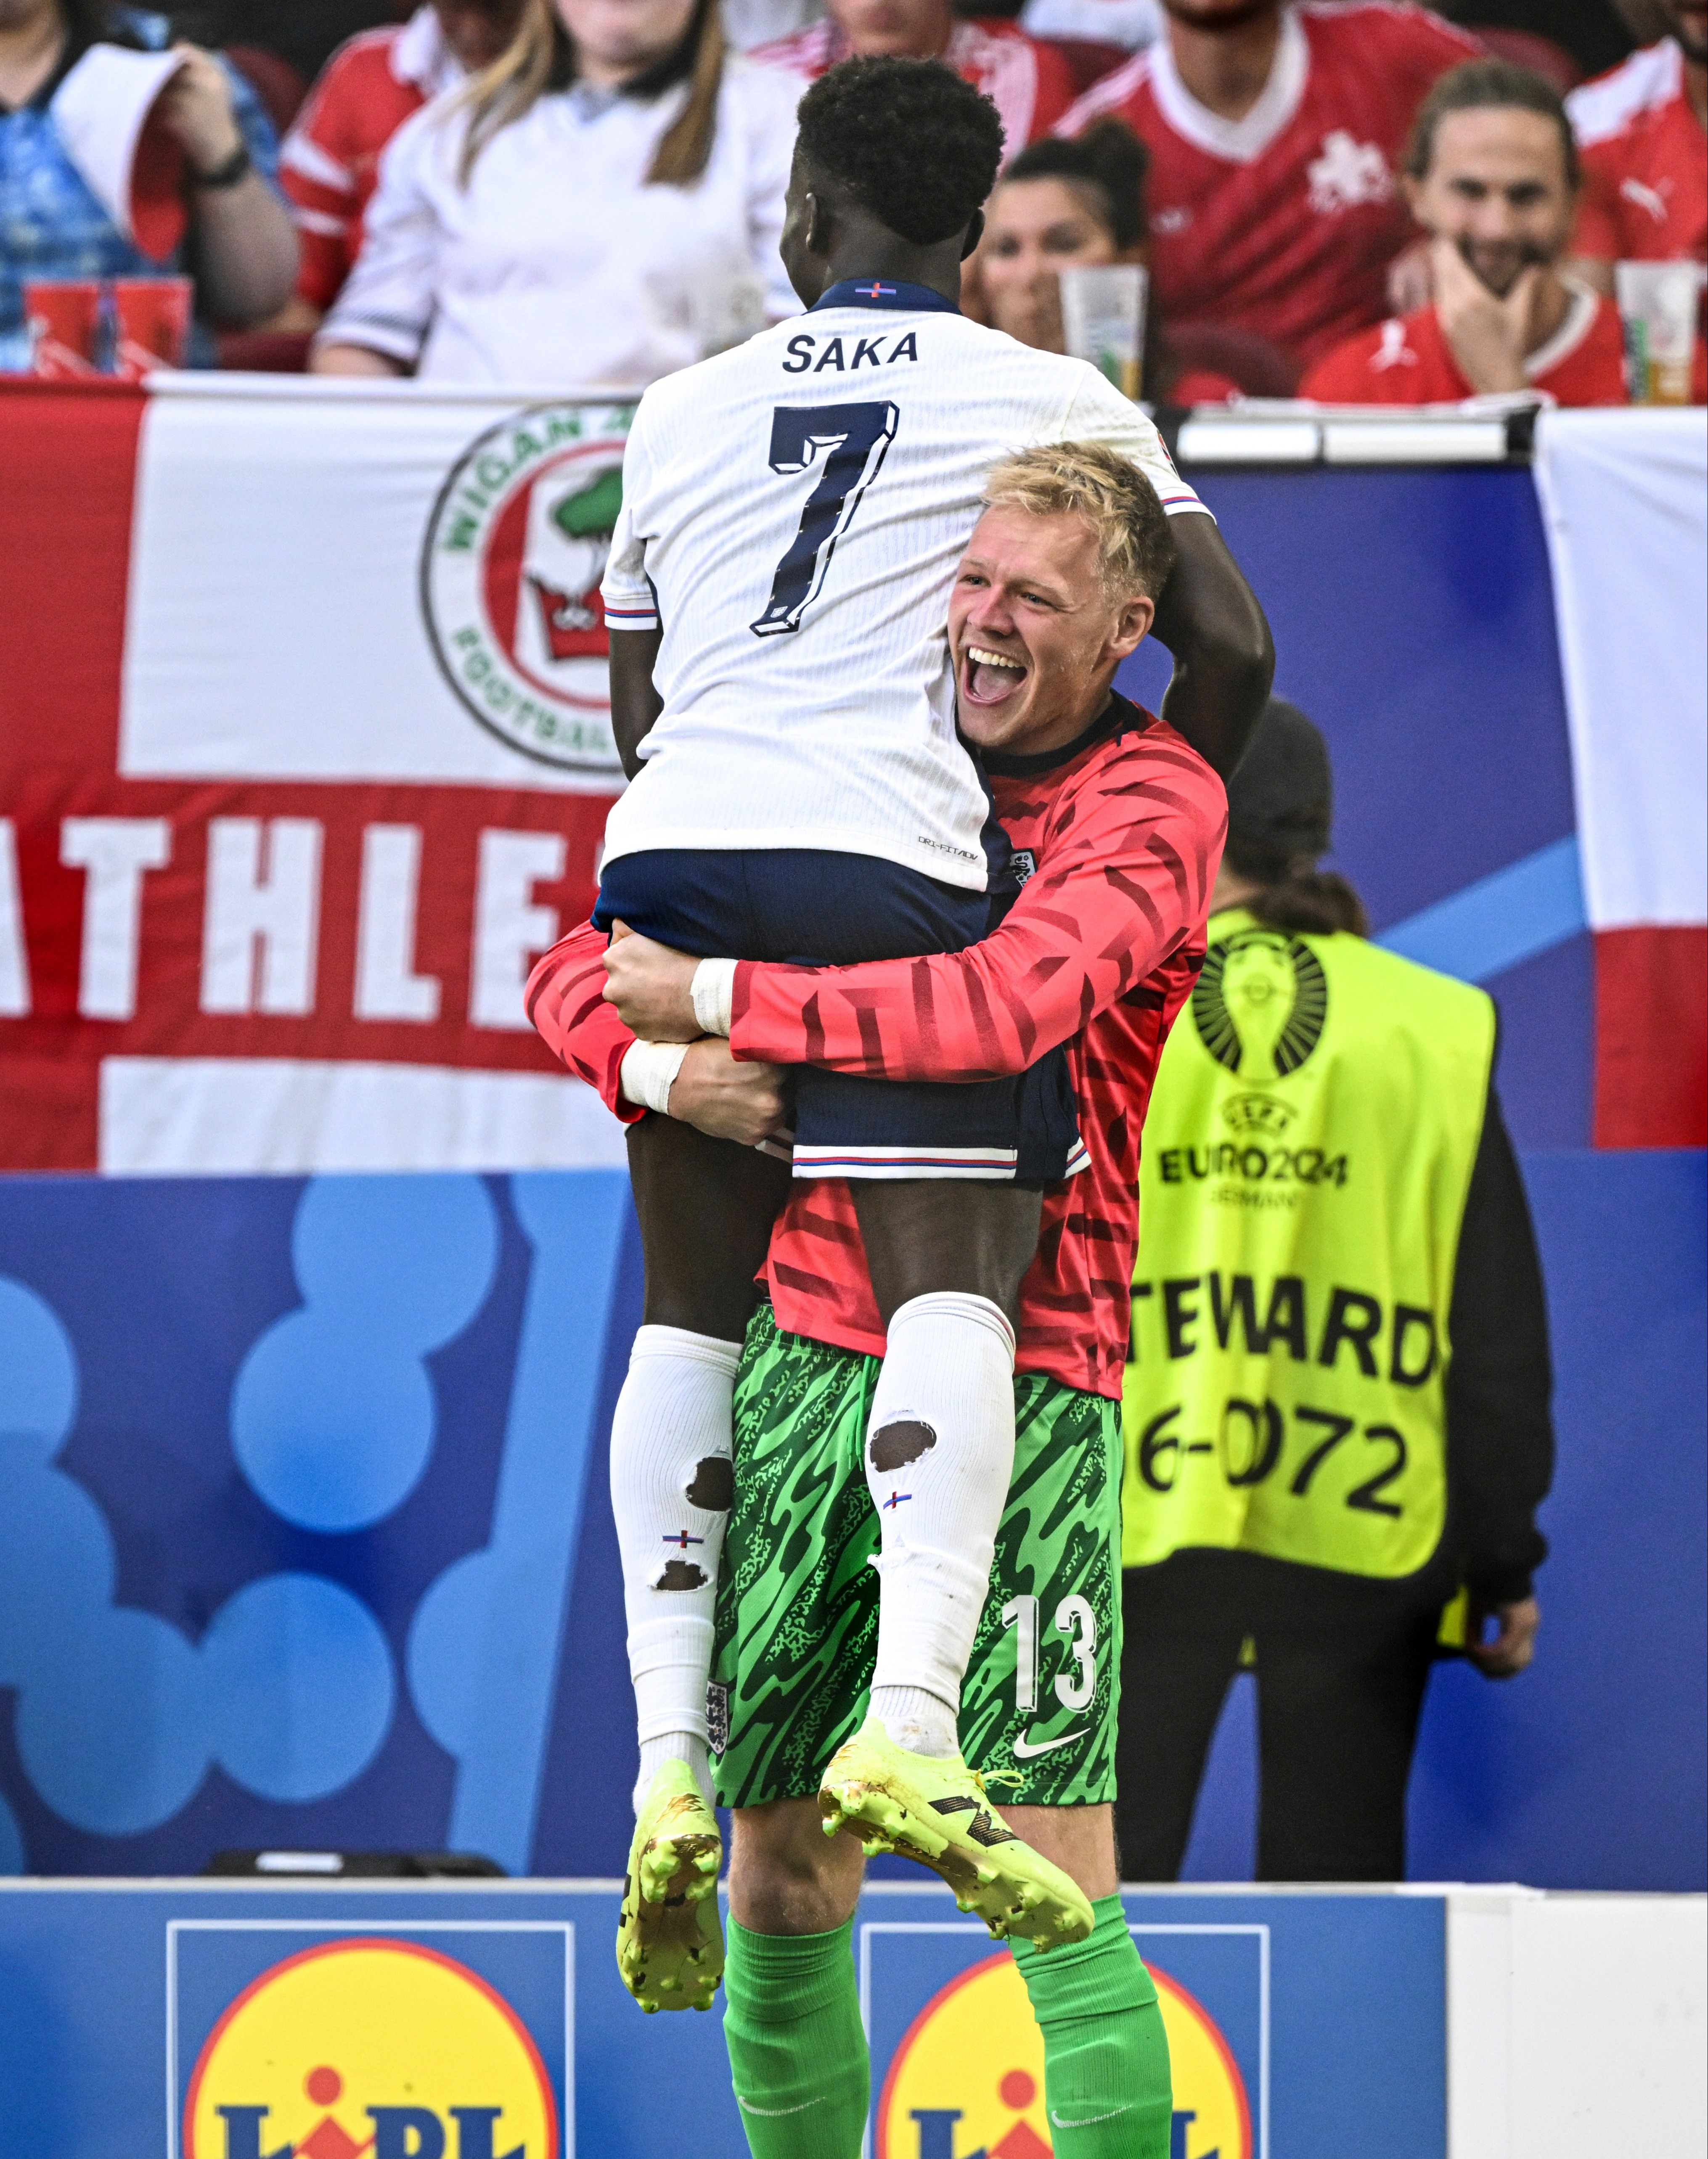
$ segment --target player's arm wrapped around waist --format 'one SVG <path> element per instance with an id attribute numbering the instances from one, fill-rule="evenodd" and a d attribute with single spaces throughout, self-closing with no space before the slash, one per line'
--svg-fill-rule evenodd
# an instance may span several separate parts
<path id="1" fill-rule="evenodd" d="M 525 992 L 525 1006 L 531 1021 L 547 1047 L 572 1072 L 594 1087 L 608 1109 L 626 1124 L 644 1115 L 644 1104 L 629 1100 L 623 1091 L 623 1061 L 637 1040 L 603 997 L 607 977 L 603 962 L 608 939 L 589 921 L 581 924 L 541 956 L 531 973 Z"/>
<path id="2" fill-rule="evenodd" d="M 730 1045 L 736 1059 L 817 1066 L 889 1080 L 973 1083 L 1023 1071 L 1128 992 L 1201 931 L 1225 824 L 1224 806 L 1164 784 L 1124 788 L 1111 780 L 1084 803 L 995 933 L 964 951 L 819 970 L 744 963 L 735 970 Z"/>

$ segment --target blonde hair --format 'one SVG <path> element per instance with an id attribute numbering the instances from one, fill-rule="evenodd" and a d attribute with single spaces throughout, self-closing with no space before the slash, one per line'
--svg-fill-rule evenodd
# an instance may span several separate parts
<path id="1" fill-rule="evenodd" d="M 550 0 L 525 0 L 515 36 L 504 52 L 472 81 L 463 94 L 469 116 L 460 170 L 465 186 L 479 155 L 500 130 L 523 117 L 544 94 L 568 86 L 578 73 L 574 43 Z M 703 176 L 713 144 L 726 47 L 717 0 L 699 0 L 683 43 L 692 42 L 686 102 L 658 142 L 644 184 L 687 186 Z"/>
<path id="2" fill-rule="evenodd" d="M 1157 598 L 1173 567 L 1175 551 L 1167 518 L 1152 485 L 1128 459 L 1098 443 L 1067 443 L 1033 448 L 1005 458 L 992 469 L 983 497 L 984 508 L 1013 508 L 1035 516 L 1077 515 L 1090 524 L 1098 542 L 1100 579 L 1109 597 L 1124 598 L 1137 593 Z"/>

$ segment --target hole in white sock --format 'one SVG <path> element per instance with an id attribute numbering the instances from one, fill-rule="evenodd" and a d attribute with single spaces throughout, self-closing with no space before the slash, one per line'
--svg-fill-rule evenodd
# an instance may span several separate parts
<path id="1" fill-rule="evenodd" d="M 655 1589 L 662 1591 L 690 1591 L 704 1587 L 709 1579 L 704 1570 L 694 1563 L 680 1560 L 672 1560 L 666 1562 L 651 1585 Z"/>
<path id="2" fill-rule="evenodd" d="M 920 1420 L 910 1419 L 889 1422 L 872 1435 L 870 1444 L 872 1467 L 880 1473 L 893 1473 L 919 1460 L 936 1444 L 938 1435 L 934 1426 Z"/>
<path id="3" fill-rule="evenodd" d="M 732 1465 L 729 1457 L 712 1456 L 701 1459 L 685 1489 L 685 1497 L 691 1505 L 707 1512 L 727 1512 L 732 1505 L 733 1494 Z"/>

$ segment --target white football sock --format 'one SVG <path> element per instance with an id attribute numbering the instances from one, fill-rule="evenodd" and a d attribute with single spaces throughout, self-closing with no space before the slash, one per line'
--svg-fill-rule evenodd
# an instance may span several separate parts
<path id="1" fill-rule="evenodd" d="M 1007 1499 L 1014 1453 L 1013 1330 L 991 1301 L 966 1293 L 941 1292 L 910 1299 L 893 1317 L 867 1433 L 867 1478 L 881 1525 L 879 1630 L 871 1706 L 898 1744 L 922 1753 L 953 1754 L 961 1683 L 987 1592 L 995 1540 Z"/>
<path id="2" fill-rule="evenodd" d="M 636 1813 L 658 1770 L 668 1761 L 680 1759 L 688 1763 L 696 1783 L 709 1806 L 715 1804 L 708 1743 L 705 1738 L 686 1732 L 670 1731 L 641 1742 L 639 1752 L 639 1772 L 631 1799 Z"/>
<path id="3" fill-rule="evenodd" d="M 663 1760 L 686 1758 L 710 1803 L 706 1709 L 718 1564 L 732 1490 L 731 1463 L 733 1385 L 740 1356 L 739 1345 L 677 1328 L 649 1324 L 639 1329 L 612 1424 L 611 1489 L 624 1579 L 629 1662 L 636 1699 L 641 1756 L 635 1809 Z"/>
<path id="4" fill-rule="evenodd" d="M 868 1713 L 882 1721 L 891 1740 L 906 1750 L 942 1759 L 960 1751 L 955 1710 L 931 1692 L 909 1686 L 874 1685 Z"/>

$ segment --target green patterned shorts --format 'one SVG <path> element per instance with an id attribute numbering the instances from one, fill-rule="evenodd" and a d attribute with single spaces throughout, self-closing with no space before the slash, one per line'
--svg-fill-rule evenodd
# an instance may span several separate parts
<path id="1" fill-rule="evenodd" d="M 709 1713 L 719 1801 L 736 1807 L 815 1794 L 825 1765 L 865 1716 L 877 1634 L 879 1527 L 867 1484 L 862 1453 L 880 1360 L 782 1332 L 765 1302 L 750 1323 L 735 1395 L 735 1494 L 721 1564 Z M 1120 1659 L 1120 1497 L 1123 1455 L 1119 1405 L 1037 1375 L 1016 1378 L 1017 1442 L 1013 1478 L 963 1694 L 960 1727 L 964 1758 L 977 1770 L 1003 1773 L 992 1794 L 1007 1804 L 1075 1805 L 1112 1800 Z"/>

